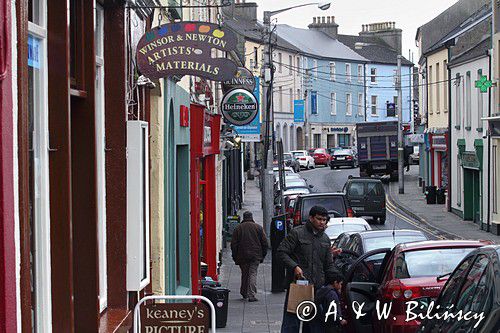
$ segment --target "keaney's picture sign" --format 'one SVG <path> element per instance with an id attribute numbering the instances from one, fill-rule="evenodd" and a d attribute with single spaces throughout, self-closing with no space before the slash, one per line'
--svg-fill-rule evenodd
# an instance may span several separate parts
<path id="1" fill-rule="evenodd" d="M 143 305 L 141 309 L 141 333 L 208 333 L 210 325 L 210 311 L 208 306 L 203 303 L 156 303 L 152 304 Z"/>
<path id="2" fill-rule="evenodd" d="M 194 22 L 190 21 L 162 25 L 154 28 L 146 33 L 139 41 L 136 54 L 138 67 L 141 74 L 151 79 L 155 79 L 178 75 L 190 75 L 202 77 L 214 81 L 224 81 L 233 78 L 237 70 L 237 65 L 228 58 L 213 58 L 213 49 L 230 52 L 236 48 L 237 40 L 235 33 L 227 29 L 221 29 L 219 25 L 203 22 Z"/>

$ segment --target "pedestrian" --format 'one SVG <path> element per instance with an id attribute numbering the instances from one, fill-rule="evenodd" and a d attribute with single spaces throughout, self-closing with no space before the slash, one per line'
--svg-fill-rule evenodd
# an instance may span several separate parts
<path id="1" fill-rule="evenodd" d="M 341 292 L 344 278 L 339 272 L 327 272 L 325 281 L 325 285 L 318 290 L 315 295 L 315 303 L 317 307 L 318 315 L 316 318 L 319 322 L 319 324 L 322 328 L 321 332 L 328 333 L 339 333 L 344 331 L 344 328 L 347 323 L 343 316 L 343 312 L 341 308 Z"/>
<path id="2" fill-rule="evenodd" d="M 262 227 L 253 220 L 253 216 L 251 212 L 247 211 L 243 215 L 243 220 L 235 229 L 232 235 L 231 246 L 233 260 L 240 266 L 241 272 L 241 284 L 240 293 L 242 297 L 250 302 L 259 301 L 256 297 L 257 289 L 256 282 L 259 263 L 262 263 L 267 253 L 268 245 L 266 236 Z"/>
<path id="3" fill-rule="evenodd" d="M 308 280 L 310 284 L 314 285 L 315 290 L 319 289 L 325 284 L 325 273 L 335 271 L 332 255 L 330 251 L 330 239 L 324 232 L 329 217 L 328 212 L 323 206 L 315 206 L 310 209 L 309 216 L 309 220 L 306 224 L 293 228 L 281 243 L 277 251 L 279 259 L 282 260 L 287 270 L 287 285 L 298 279 L 303 279 Z M 284 333 L 294 333 L 299 332 L 300 321 L 296 315 L 291 313 L 287 312 L 287 306 L 289 294 L 289 288 L 287 288 L 281 332 Z M 305 322 L 304 327 L 305 331 L 309 330 L 313 332 L 315 324 L 312 322 Z"/>

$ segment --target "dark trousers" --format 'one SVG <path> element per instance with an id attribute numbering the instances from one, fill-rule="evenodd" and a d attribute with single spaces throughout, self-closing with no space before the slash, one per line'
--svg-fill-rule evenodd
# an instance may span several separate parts
<path id="1" fill-rule="evenodd" d="M 248 263 L 240 264 L 241 274 L 241 281 L 240 294 L 245 298 L 254 298 L 257 292 L 257 288 L 256 284 L 259 261 L 254 261 Z"/>
<path id="2" fill-rule="evenodd" d="M 287 306 L 289 294 L 289 289 L 286 292 L 283 317 L 281 329 L 281 333 L 299 333 L 300 327 L 300 320 L 296 314 L 287 312 Z M 325 332 L 323 326 L 320 321 L 312 319 L 314 320 L 307 322 L 303 322 L 303 333 L 321 333 Z"/>

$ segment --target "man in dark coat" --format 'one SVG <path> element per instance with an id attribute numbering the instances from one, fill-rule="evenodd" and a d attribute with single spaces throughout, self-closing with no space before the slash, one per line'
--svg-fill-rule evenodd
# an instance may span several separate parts
<path id="1" fill-rule="evenodd" d="M 254 222 L 252 212 L 246 211 L 243 215 L 243 221 L 236 228 L 233 233 L 231 242 L 232 256 L 236 264 L 240 266 L 241 272 L 241 284 L 240 293 L 244 299 L 248 299 L 249 303 L 257 301 L 255 295 L 257 291 L 256 282 L 258 267 L 265 257 L 267 253 L 268 245 L 266 236 L 262 227 Z"/>
<path id="2" fill-rule="evenodd" d="M 313 284 L 316 291 L 325 284 L 325 273 L 335 271 L 332 255 L 330 251 L 330 239 L 324 232 L 327 223 L 329 219 L 328 211 L 323 207 L 319 206 L 313 206 L 309 213 L 309 221 L 305 224 L 292 229 L 282 242 L 277 250 L 279 258 L 283 261 L 287 270 L 288 284 L 298 279 L 304 279 L 309 281 L 309 284 Z M 285 306 L 281 332 L 286 333 L 299 332 L 300 321 L 296 315 L 287 312 L 288 290 L 285 299 Z"/>

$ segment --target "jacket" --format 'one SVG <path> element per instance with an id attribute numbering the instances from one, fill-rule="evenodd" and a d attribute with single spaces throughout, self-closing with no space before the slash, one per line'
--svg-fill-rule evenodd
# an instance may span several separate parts
<path id="1" fill-rule="evenodd" d="M 335 302 L 337 307 L 336 310 L 336 316 L 330 315 L 328 319 L 328 325 L 337 324 L 338 326 L 340 322 L 340 318 L 343 318 L 342 307 L 341 308 L 340 296 L 337 290 L 330 285 L 325 285 L 318 290 L 315 295 L 315 302 L 318 308 L 319 316 L 322 322 L 324 322 L 326 314 L 328 311 L 332 302 Z"/>
<path id="2" fill-rule="evenodd" d="M 258 261 L 262 262 L 267 253 L 268 245 L 266 236 L 262 227 L 253 221 L 244 221 L 236 227 L 232 235 L 231 244 L 232 255 L 233 259 L 237 265 Z"/>
<path id="3" fill-rule="evenodd" d="M 294 270 L 298 265 L 302 270 L 305 278 L 318 289 L 324 285 L 326 271 L 335 271 L 332 255 L 330 251 L 330 238 L 323 232 L 318 232 L 314 233 L 314 229 L 310 221 L 305 224 L 294 228 L 290 232 L 281 243 L 277 250 L 278 254 L 278 258 L 282 261 L 287 269 L 287 284 L 290 284 L 295 278 Z"/>

